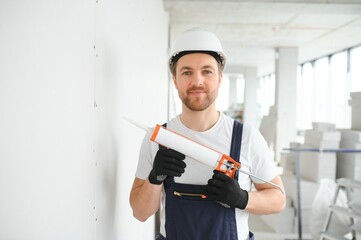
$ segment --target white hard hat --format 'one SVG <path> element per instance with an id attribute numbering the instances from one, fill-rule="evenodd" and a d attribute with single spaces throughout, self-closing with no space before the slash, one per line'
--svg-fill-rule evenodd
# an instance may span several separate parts
<path id="1" fill-rule="evenodd" d="M 213 33 L 203 29 L 199 28 L 193 28 L 184 32 L 178 37 L 173 46 L 170 53 L 169 60 L 169 67 L 172 68 L 173 64 L 177 62 L 179 58 L 187 54 L 194 53 L 206 53 L 212 55 L 220 64 L 223 71 L 226 61 L 226 57 L 224 52 L 220 41 L 217 36 Z"/>

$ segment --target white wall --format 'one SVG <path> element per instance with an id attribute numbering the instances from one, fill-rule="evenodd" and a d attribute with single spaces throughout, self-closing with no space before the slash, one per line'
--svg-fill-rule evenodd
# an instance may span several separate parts
<path id="1" fill-rule="evenodd" d="M 153 239 L 153 220 L 142 224 L 133 218 L 128 200 L 136 166 L 139 146 L 144 133 L 125 122 L 121 116 L 127 116 L 151 125 L 165 121 L 167 116 L 167 75 L 166 60 L 168 15 L 164 13 L 161 1 L 112 1 L 108 0 L 80 1 L 26 1 L 2 0 L 0 6 L 0 240 L 53 239 L 99 240 L 118 239 Z"/>

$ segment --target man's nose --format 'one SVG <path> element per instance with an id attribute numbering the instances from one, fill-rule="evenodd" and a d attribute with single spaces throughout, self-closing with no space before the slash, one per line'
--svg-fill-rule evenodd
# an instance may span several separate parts
<path id="1" fill-rule="evenodd" d="M 204 84 L 204 78 L 201 72 L 196 72 L 193 77 L 193 81 L 192 81 L 194 85 L 200 86 Z"/>

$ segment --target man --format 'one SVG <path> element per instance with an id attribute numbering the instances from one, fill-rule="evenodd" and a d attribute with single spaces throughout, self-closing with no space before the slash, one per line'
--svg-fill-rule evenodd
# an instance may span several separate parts
<path id="1" fill-rule="evenodd" d="M 239 173 L 234 179 L 199 162 L 171 149 L 167 149 L 150 141 L 150 132 L 144 139 L 140 152 L 138 167 L 130 195 L 130 201 L 134 217 L 141 221 L 145 221 L 160 209 L 161 227 L 158 239 L 184 240 L 191 239 L 227 239 L 231 240 L 242 239 L 254 239 L 248 228 L 248 214 L 269 214 L 281 211 L 285 205 L 285 195 L 278 189 L 268 184 L 252 179 L 247 174 Z M 173 47 L 170 58 L 169 63 L 173 81 L 182 102 L 182 113 L 167 123 L 167 127 L 204 145 L 223 153 L 230 153 L 231 157 L 241 162 L 242 169 L 266 180 L 275 183 L 283 188 L 282 180 L 278 175 L 265 141 L 256 128 L 246 124 L 242 125 L 220 112 L 216 110 L 215 102 L 222 79 L 222 72 L 224 68 L 226 59 L 219 39 L 211 32 L 196 28 L 186 31 L 178 38 Z M 257 190 L 251 191 L 252 182 Z"/>

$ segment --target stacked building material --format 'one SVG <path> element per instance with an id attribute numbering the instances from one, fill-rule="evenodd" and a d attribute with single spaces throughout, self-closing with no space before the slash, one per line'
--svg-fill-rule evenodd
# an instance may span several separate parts
<path id="1" fill-rule="evenodd" d="M 308 151 L 300 152 L 300 174 L 302 178 L 314 182 L 319 183 L 321 179 L 326 178 L 334 180 L 336 179 L 336 169 L 337 163 L 336 152 Z M 335 130 L 335 125 L 328 123 L 313 123 L 313 129 L 305 131 L 305 144 L 301 145 L 301 148 L 312 149 L 339 149 L 340 145 L 341 136 L 340 132 Z"/>
<path id="2" fill-rule="evenodd" d="M 295 149 L 302 148 L 310 149 L 310 151 L 290 151 L 281 155 L 281 164 L 285 171 L 282 177 L 287 196 L 292 200 L 292 205 L 295 210 L 294 225 L 293 229 L 296 233 L 298 230 L 298 219 L 297 212 L 301 210 L 302 232 L 304 234 L 310 233 L 310 226 L 309 226 L 312 209 L 312 205 L 319 186 L 318 184 L 322 178 L 329 178 L 334 180 L 336 177 L 336 152 L 333 153 L 318 151 L 320 149 L 338 149 L 339 147 L 341 136 L 340 132 L 336 131 L 336 124 L 317 122 L 312 123 L 312 129 L 305 131 L 305 144 L 291 143 L 289 147 Z M 298 158 L 299 162 L 300 186 L 300 193 L 301 209 L 298 209 L 298 197 L 297 180 L 295 174 L 295 165 Z M 277 229 L 280 231 L 284 231 L 284 229 Z"/>
<path id="3" fill-rule="evenodd" d="M 309 229 L 309 221 L 312 208 L 312 204 L 318 189 L 318 184 L 314 182 L 305 180 L 306 179 L 300 179 L 300 193 L 301 207 L 302 233 L 306 234 L 310 232 Z M 298 230 L 298 223 L 297 219 L 298 219 L 297 213 L 298 197 L 297 180 L 294 174 L 287 173 L 282 175 L 282 178 L 287 196 L 292 200 L 292 205 L 295 210 L 296 215 L 294 216 L 294 220 L 293 222 L 295 226 L 293 228 L 296 233 Z"/>
<path id="4" fill-rule="evenodd" d="M 341 139 L 340 146 L 342 149 L 361 150 L 361 92 L 350 92 L 351 99 L 349 100 L 349 104 L 351 107 L 351 129 L 340 130 L 341 134 Z M 361 152 L 353 152 L 353 153 L 344 151 L 337 154 L 337 178 L 347 178 L 356 180 L 361 181 Z M 353 194 L 353 202 L 361 202 L 361 190 L 356 190 Z"/>
<path id="5" fill-rule="evenodd" d="M 282 152 L 281 155 L 281 159 L 280 164 L 283 169 L 283 172 L 286 173 L 290 173 L 294 174 L 295 172 L 295 163 L 296 155 L 297 153 L 293 151 L 289 151 L 287 152 Z M 291 142 L 289 148 L 292 149 L 296 149 L 300 147 L 300 144 L 296 142 Z"/>
<path id="6" fill-rule="evenodd" d="M 303 143 L 300 148 L 311 149 L 315 149 L 315 151 L 301 151 L 299 154 L 299 160 L 301 183 L 302 220 L 304 232 L 307 232 L 309 226 L 312 209 L 312 205 L 319 186 L 320 180 L 325 178 L 335 180 L 336 176 L 337 156 L 336 152 L 322 152 L 323 149 L 339 149 L 340 145 L 341 136 L 340 132 L 336 131 L 336 127 L 335 124 L 329 123 L 315 122 L 312 124 L 313 128 L 305 131 L 304 145 Z"/>
<path id="7" fill-rule="evenodd" d="M 356 180 L 361 180 L 361 153 L 353 152 L 354 153 L 348 152 L 341 152 L 337 154 L 337 178 L 348 178 Z M 361 150 L 361 131 L 353 130 L 340 130 L 341 134 L 341 140 L 340 145 L 342 149 L 356 149 Z"/>
<path id="8" fill-rule="evenodd" d="M 270 149 L 274 149 L 276 131 L 277 121 L 277 112 L 275 106 L 271 106 L 269 109 L 269 114 L 263 117 L 260 124 L 259 130 L 266 141 Z"/>
<path id="9" fill-rule="evenodd" d="M 361 92 L 353 92 L 350 94 L 351 98 L 349 101 L 349 105 L 351 106 L 351 129 L 356 130 L 361 130 Z"/>
<path id="10" fill-rule="evenodd" d="M 280 172 L 284 175 L 289 176 L 282 180 L 288 183 L 288 185 L 284 187 L 287 195 L 286 205 L 285 209 L 279 213 L 275 214 L 266 215 L 262 215 L 261 218 L 275 233 L 293 233 L 297 232 L 295 229 L 295 214 L 296 210 L 294 206 L 294 199 L 296 199 L 294 191 L 296 187 L 295 176 L 294 177 L 295 171 L 295 159 L 296 153 L 291 151 L 281 153 L 281 160 L 280 164 L 282 169 Z M 289 148 L 299 148 L 299 143 L 291 142 Z M 270 115 L 275 115 L 274 109 L 270 108 Z M 290 189 L 290 193 L 292 196 L 288 196 L 288 190 L 286 189 Z M 264 132 L 266 132 L 267 127 L 264 125 Z M 289 182 L 289 178 L 293 179 L 291 183 Z"/>
<path id="11" fill-rule="evenodd" d="M 351 129 L 347 130 L 340 130 L 342 135 L 341 142 L 341 147 L 348 149 L 361 149 L 361 92 L 352 92 L 350 95 L 349 105 L 351 106 Z M 352 153 L 342 152 L 338 153 L 337 178 L 341 178 L 341 177 L 354 179 L 357 180 L 361 180 L 361 153 Z"/>
<path id="12" fill-rule="evenodd" d="M 283 175 L 287 176 L 283 181 L 288 183 L 285 189 L 287 195 L 286 206 L 282 212 L 275 214 L 266 215 L 262 215 L 261 218 L 274 232 L 279 233 L 294 233 L 295 231 L 294 224 L 295 226 L 295 214 L 296 210 L 293 204 L 294 204 L 295 194 L 294 190 L 296 186 L 295 178 L 294 173 L 295 175 L 295 162 L 296 152 L 291 151 L 281 153 L 281 159 L 280 163 L 282 170 Z M 296 142 L 291 142 L 289 148 L 298 149 L 300 144 Z M 291 197 L 288 193 L 287 188 L 290 188 Z M 293 179 L 292 183 L 289 182 L 288 177 Z"/>
<path id="13" fill-rule="evenodd" d="M 263 215 L 261 215 L 261 218 L 274 232 L 279 233 L 293 233 L 294 231 L 295 212 L 295 208 L 293 207 L 292 206 L 292 200 L 288 197 L 287 197 L 285 209 L 279 213 L 275 214 Z"/>
<path id="14" fill-rule="evenodd" d="M 324 122 L 312 122 L 312 129 L 316 131 L 327 132 L 331 131 L 335 131 L 336 129 L 336 125 L 332 123 Z"/>

